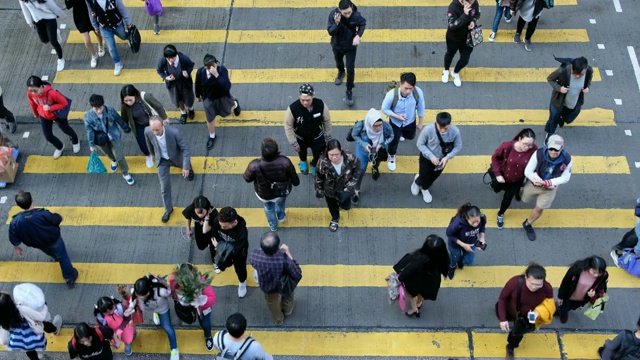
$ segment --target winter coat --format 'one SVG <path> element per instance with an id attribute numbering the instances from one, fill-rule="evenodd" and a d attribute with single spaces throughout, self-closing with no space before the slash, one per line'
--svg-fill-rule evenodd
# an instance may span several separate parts
<path id="1" fill-rule="evenodd" d="M 265 200 L 271 200 L 275 198 L 271 189 L 272 182 L 290 182 L 294 186 L 298 186 L 300 181 L 295 168 L 291 161 L 285 156 L 280 155 L 275 159 L 268 162 L 262 159 L 256 159 L 250 162 L 243 176 L 245 181 L 254 183 L 254 189 L 258 197 Z M 262 172 L 260 169 L 262 166 Z"/>
<path id="2" fill-rule="evenodd" d="M 315 190 L 319 193 L 332 198 L 338 198 L 338 192 L 346 188 L 351 192 L 356 185 L 359 174 L 362 170 L 358 158 L 352 153 L 346 150 L 342 150 L 343 160 L 341 175 L 338 175 L 331 162 L 325 154 L 320 155 L 317 165 L 317 173 L 315 181 Z"/>

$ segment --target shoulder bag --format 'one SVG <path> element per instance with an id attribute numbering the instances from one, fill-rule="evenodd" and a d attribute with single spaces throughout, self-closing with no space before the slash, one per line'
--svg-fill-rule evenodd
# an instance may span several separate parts
<path id="1" fill-rule="evenodd" d="M 497 179 L 496 175 L 491 165 L 492 164 L 490 164 L 488 169 L 483 176 L 483 183 L 489 185 L 495 193 L 499 193 L 502 189 L 501 183 L 498 182 Z M 508 161 L 508 158 L 513 147 L 512 145 L 507 152 L 505 154 L 505 160 Z M 489 177 L 489 181 L 487 181 L 487 176 Z"/>
<path id="2" fill-rule="evenodd" d="M 286 254 L 283 253 L 283 272 L 280 276 L 277 289 L 280 294 L 285 296 L 289 296 L 293 293 L 299 282 L 292 278 L 289 273 L 285 270 L 287 266 Z"/>
<path id="3" fill-rule="evenodd" d="M 261 173 L 264 178 L 270 184 L 270 188 L 273 196 L 278 197 L 284 197 L 290 194 L 292 189 L 292 185 L 290 181 L 282 182 L 273 182 L 269 180 L 264 171 L 262 165 L 262 160 L 259 160 L 258 166 Z"/>
<path id="4" fill-rule="evenodd" d="M 443 155 L 444 156 L 448 155 L 454 148 L 455 146 L 455 141 L 449 142 L 444 142 L 442 137 L 438 129 L 437 124 L 435 126 L 435 131 L 439 141 Z"/>
<path id="5" fill-rule="evenodd" d="M 521 315 L 521 297 L 522 289 L 524 285 L 524 276 L 521 275 L 518 279 L 517 289 L 516 304 L 516 319 L 515 317 L 513 328 L 511 332 L 515 336 L 521 336 L 527 333 L 535 331 L 535 324 L 529 323 L 529 320 Z"/>
<path id="6" fill-rule="evenodd" d="M 59 119 L 68 119 L 69 114 L 72 101 L 71 99 L 58 92 L 61 95 L 67 100 L 67 104 L 64 108 L 57 110 L 51 112 Z M 48 100 L 48 96 L 50 91 L 58 91 L 51 88 L 47 93 L 45 97 L 45 104 L 50 105 Z"/>

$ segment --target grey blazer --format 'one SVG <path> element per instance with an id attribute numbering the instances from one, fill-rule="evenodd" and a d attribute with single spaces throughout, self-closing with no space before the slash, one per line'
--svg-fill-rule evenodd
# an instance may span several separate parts
<path id="1" fill-rule="evenodd" d="M 169 126 L 164 126 L 165 137 L 167 145 L 167 151 L 171 162 L 176 165 L 182 164 L 182 169 L 191 169 L 189 148 L 186 142 L 176 128 Z M 160 148 L 155 134 L 151 131 L 150 127 L 146 127 L 144 131 L 146 142 L 151 155 L 154 156 L 156 167 L 159 165 L 161 157 Z"/>

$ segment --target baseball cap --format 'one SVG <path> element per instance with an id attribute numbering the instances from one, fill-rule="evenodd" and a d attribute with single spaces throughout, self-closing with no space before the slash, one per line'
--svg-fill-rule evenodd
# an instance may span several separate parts
<path id="1" fill-rule="evenodd" d="M 554 134 L 549 137 L 547 143 L 547 148 L 558 149 L 558 150 L 562 149 L 564 145 L 564 141 L 562 137 L 560 135 Z"/>
<path id="2" fill-rule="evenodd" d="M 315 93 L 314 88 L 311 84 L 307 83 L 304 84 L 299 87 L 299 93 L 302 94 L 309 96 L 313 96 Z"/>

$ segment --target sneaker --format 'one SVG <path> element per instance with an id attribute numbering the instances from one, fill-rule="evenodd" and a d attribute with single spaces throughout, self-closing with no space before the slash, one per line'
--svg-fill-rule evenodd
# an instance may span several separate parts
<path id="1" fill-rule="evenodd" d="M 514 352 L 514 348 L 508 345 L 506 347 L 506 353 L 505 360 L 514 360 L 515 358 Z"/>
<path id="2" fill-rule="evenodd" d="M 160 28 L 159 24 L 154 24 L 154 30 L 153 30 L 155 35 L 159 35 L 160 33 Z M 210 349 L 209 351 L 211 351 Z"/>
<path id="3" fill-rule="evenodd" d="M 239 283 L 238 290 L 238 297 L 240 298 L 244 298 L 247 294 L 246 280 L 245 282 Z"/>
<path id="4" fill-rule="evenodd" d="M 131 344 L 125 344 L 124 347 L 124 353 L 127 357 L 128 356 L 132 355 L 133 351 L 132 350 Z"/>
<path id="5" fill-rule="evenodd" d="M 97 56 L 93 56 L 91 57 L 90 66 L 92 68 L 96 68 L 97 66 Z"/>
<path id="6" fill-rule="evenodd" d="M 286 212 L 285 215 L 281 218 L 277 218 L 277 221 L 281 223 L 283 223 L 286 219 Z"/>
<path id="7" fill-rule="evenodd" d="M 447 276 L 449 279 L 453 279 L 455 275 L 455 270 L 457 269 L 453 268 L 449 268 L 447 275 Z"/>
<path id="8" fill-rule="evenodd" d="M 356 193 L 351 197 L 351 203 L 356 206 L 358 205 L 359 201 L 359 195 L 360 194 Z"/>
<path id="9" fill-rule="evenodd" d="M 189 110 L 188 111 L 188 118 L 193 120 L 195 117 L 195 110 L 193 109 Z"/>
<path id="10" fill-rule="evenodd" d="M 272 232 L 276 232 L 278 230 L 278 226 L 276 225 L 271 226 L 270 224 L 270 231 Z"/>
<path id="11" fill-rule="evenodd" d="M 405 140 L 405 139 L 402 135 L 399 139 L 400 142 L 404 142 Z"/>
<path id="12" fill-rule="evenodd" d="M 620 268 L 620 264 L 619 266 L 618 261 L 619 256 L 617 254 L 615 249 L 613 250 L 611 250 L 610 255 L 613 260 L 615 265 L 619 268 Z"/>
<path id="13" fill-rule="evenodd" d="M 442 82 L 446 84 L 447 82 L 448 84 L 449 78 L 449 70 L 443 70 L 442 78 Z"/>
<path id="14" fill-rule="evenodd" d="M 123 68 L 123 65 L 120 63 L 116 63 L 114 69 L 114 74 L 115 76 L 119 76 L 120 75 Z"/>
<path id="15" fill-rule="evenodd" d="M 453 80 L 456 87 L 461 87 L 462 84 L 461 81 L 459 74 L 455 73 L 452 73 Z"/>
<path id="16" fill-rule="evenodd" d="M 514 43 L 519 44 L 521 42 L 521 38 L 519 37 L 522 36 L 518 33 L 517 32 L 514 36 L 513 41 Z"/>
<path id="17" fill-rule="evenodd" d="M 205 344 L 207 351 L 211 352 L 213 349 L 214 348 L 213 343 L 213 339 L 210 337 L 205 339 Z"/>
<path id="18" fill-rule="evenodd" d="M 236 99 L 234 99 L 236 105 L 234 109 L 233 110 L 234 116 L 239 116 L 241 113 L 241 107 L 238 100 Z"/>
<path id="19" fill-rule="evenodd" d="M 413 181 L 411 185 L 411 191 L 412 195 L 416 196 L 418 195 L 420 191 L 420 187 L 416 182 L 416 181 L 419 176 L 419 174 L 416 174 Z"/>
<path id="20" fill-rule="evenodd" d="M 503 229 L 504 227 L 504 215 L 498 215 L 497 218 L 497 228 L 499 229 Z"/>
<path id="21" fill-rule="evenodd" d="M 529 224 L 527 220 L 525 220 L 522 225 L 526 232 L 527 236 L 530 241 L 535 241 L 536 239 L 536 234 L 531 224 Z"/>
<path id="22" fill-rule="evenodd" d="M 529 39 L 525 39 L 524 42 L 524 46 L 525 50 L 530 52 L 532 48 L 531 45 L 531 40 Z"/>
<path id="23" fill-rule="evenodd" d="M 273 323 L 277 326 L 279 326 L 283 325 L 283 320 L 278 320 L 280 321 L 276 321 Z"/>
<path id="24" fill-rule="evenodd" d="M 105 51 L 104 45 L 99 45 L 98 48 L 98 57 L 104 57 L 106 52 Z"/>
<path id="25" fill-rule="evenodd" d="M 352 107 L 354 104 L 353 96 L 352 91 L 346 91 L 346 102 L 348 107 Z"/>
<path id="26" fill-rule="evenodd" d="M 187 114 L 185 113 L 181 113 L 180 118 L 179 120 L 180 124 L 186 124 L 187 120 Z"/>
<path id="27" fill-rule="evenodd" d="M 55 335 L 53 336 L 58 336 L 61 330 L 62 322 L 62 317 L 59 315 L 55 315 L 52 321 L 52 323 L 55 327 L 56 329 L 53 334 Z"/>
<path id="28" fill-rule="evenodd" d="M 135 183 L 134 179 L 133 178 L 130 174 L 125 174 L 127 175 L 123 175 L 123 177 L 129 186 L 130 185 L 134 185 Z"/>
<path id="29" fill-rule="evenodd" d="M 159 314 L 154 312 L 153 315 L 153 323 L 156 325 L 161 325 Z"/>
<path id="30" fill-rule="evenodd" d="M 75 277 L 73 279 L 65 280 L 66 283 L 68 288 L 71 289 L 73 289 L 75 286 L 77 280 L 79 276 L 79 272 L 75 269 L 74 268 L 75 273 Z"/>
<path id="31" fill-rule="evenodd" d="M 53 154 L 53 158 L 56 159 L 60 158 L 62 154 L 64 149 L 64 144 L 63 147 L 60 149 L 55 149 Z"/>
<path id="32" fill-rule="evenodd" d="M 495 40 L 496 33 L 495 32 L 491 32 L 489 36 L 489 40 L 490 42 L 494 42 Z"/>
<path id="33" fill-rule="evenodd" d="M 115 172 L 117 169 L 117 162 L 111 162 L 111 165 L 110 166 L 111 172 Z"/>
<path id="34" fill-rule="evenodd" d="M 388 158 L 387 166 L 390 171 L 394 171 L 396 170 L 395 155 L 391 156 L 391 154 Z"/>
<path id="35" fill-rule="evenodd" d="M 344 71 L 340 71 L 335 79 L 335 85 L 341 85 L 345 76 L 346 75 Z"/>
<path id="36" fill-rule="evenodd" d="M 553 134 L 547 133 L 545 135 L 544 143 L 546 146 L 548 142 L 548 138 Z"/>
<path id="37" fill-rule="evenodd" d="M 57 62 L 57 71 L 59 72 L 64 70 L 65 64 L 65 60 L 63 59 L 58 59 Z"/>
<path id="38" fill-rule="evenodd" d="M 214 272 L 217 274 L 221 273 L 221 271 L 219 267 L 218 268 L 217 264 L 214 264 Z"/>
<path id="39" fill-rule="evenodd" d="M 376 181 L 379 179 L 380 175 L 379 169 L 377 168 L 372 168 L 372 178 L 375 182 Z"/>
<path id="40" fill-rule="evenodd" d="M 505 14 L 504 19 L 506 23 L 510 23 L 512 19 L 512 17 L 507 18 Z"/>
<path id="41" fill-rule="evenodd" d="M 258 274 L 256 270 L 255 271 L 254 269 L 253 278 L 256 283 L 256 285 L 259 285 L 259 278 Z"/>
<path id="42" fill-rule="evenodd" d="M 311 175 L 314 176 L 316 175 L 316 172 L 317 170 L 315 166 L 311 166 Z"/>
<path id="43" fill-rule="evenodd" d="M 308 163 L 306 161 L 303 161 L 299 162 L 299 168 L 301 173 L 304 174 L 308 174 Z"/>
<path id="44" fill-rule="evenodd" d="M 560 320 L 562 324 L 565 324 L 568 320 L 568 311 L 565 313 L 560 315 Z"/>
<path id="45" fill-rule="evenodd" d="M 147 168 L 152 168 L 154 164 L 153 158 L 150 154 L 149 156 L 146 156 L 146 164 Z"/>
<path id="46" fill-rule="evenodd" d="M 421 189 L 420 190 L 422 193 L 423 198 L 424 202 L 428 204 L 432 202 L 432 196 L 429 191 L 430 190 Z"/>
<path id="47" fill-rule="evenodd" d="M 80 144 L 79 142 L 76 144 L 72 144 L 72 149 L 74 154 L 76 154 L 80 152 Z"/>
<path id="48" fill-rule="evenodd" d="M 212 138 L 209 136 L 206 144 L 206 148 L 207 150 L 211 150 L 214 146 L 216 138 Z"/>
<path id="49" fill-rule="evenodd" d="M 179 352 L 177 348 L 175 349 L 171 349 L 170 356 L 170 360 L 179 360 Z"/>

